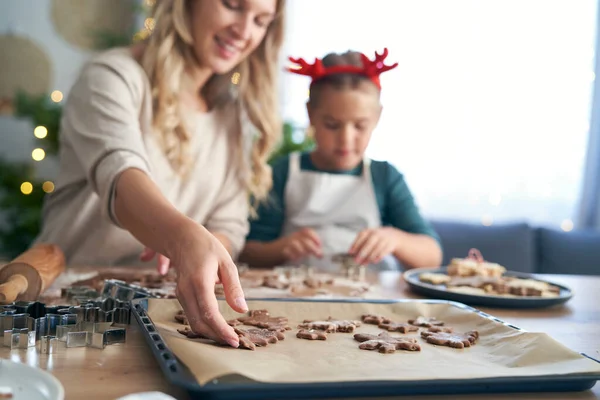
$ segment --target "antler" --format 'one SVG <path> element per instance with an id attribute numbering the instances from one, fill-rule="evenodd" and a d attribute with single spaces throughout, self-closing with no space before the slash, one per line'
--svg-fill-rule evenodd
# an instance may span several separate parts
<path id="1" fill-rule="evenodd" d="M 375 52 L 375 56 L 374 60 L 371 60 L 363 54 L 362 57 L 364 67 L 366 72 L 371 76 L 377 76 L 384 72 L 388 71 L 397 67 L 399 63 L 395 63 L 392 65 L 385 65 L 384 62 L 385 59 L 388 55 L 388 49 L 385 47 L 381 55 Z"/>
<path id="2" fill-rule="evenodd" d="M 297 74 L 309 76 L 313 78 L 317 78 L 321 77 L 324 73 L 324 68 L 320 59 L 316 59 L 314 63 L 310 64 L 302 58 L 297 58 L 289 57 L 289 60 L 293 63 L 297 64 L 300 68 L 295 68 L 289 67 L 288 69 L 289 71 Z"/>

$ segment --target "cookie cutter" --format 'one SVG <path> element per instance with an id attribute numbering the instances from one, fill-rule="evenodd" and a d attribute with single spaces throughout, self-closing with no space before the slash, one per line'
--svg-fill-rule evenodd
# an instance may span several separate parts
<path id="1" fill-rule="evenodd" d="M 61 289 L 61 297 L 67 299 L 67 301 L 84 302 L 91 299 L 95 299 L 99 297 L 100 293 L 96 290 L 91 287 L 87 286 L 75 286 Z"/>
<path id="2" fill-rule="evenodd" d="M 340 266 L 345 277 L 357 281 L 365 281 L 366 275 L 366 265 L 355 262 L 355 256 L 348 253 L 338 253 L 331 256 L 331 261 L 338 264 Z"/>
<path id="3" fill-rule="evenodd" d="M 20 328 L 15 328 L 4 331 L 3 341 L 4 346 L 12 349 L 26 349 L 29 347 L 35 346 L 36 340 L 36 332 L 30 330 L 26 328 L 18 329 Z"/>
<path id="4" fill-rule="evenodd" d="M 11 329 L 21 329 L 26 328 L 30 331 L 35 332 L 35 337 L 37 341 L 42 336 L 51 335 L 55 335 L 57 326 L 63 325 L 67 325 L 76 323 L 76 315 L 69 313 L 65 310 L 63 305 L 47 306 L 43 303 L 39 302 L 27 302 L 21 301 L 10 304 L 12 308 L 0 314 L 0 330 L 3 336 L 4 332 Z"/>
<path id="5" fill-rule="evenodd" d="M 63 326 L 59 331 L 58 341 L 65 341 L 67 348 L 78 347 L 92 347 L 100 349 L 104 349 L 108 345 L 119 343 L 124 343 L 126 340 L 126 329 L 112 326 L 111 322 L 97 323 L 83 322 L 74 326 Z"/>
<path id="6" fill-rule="evenodd" d="M 40 353 L 45 354 L 51 354 L 55 353 L 58 348 L 58 338 L 55 336 L 43 336 L 40 338 L 39 351 Z"/>
<path id="7" fill-rule="evenodd" d="M 156 297 L 147 289 L 138 285 L 126 283 L 125 281 L 113 279 L 106 279 L 103 288 L 101 295 L 102 298 L 110 297 L 116 300 L 125 301 L 130 301 L 137 298 L 141 298 Z"/>

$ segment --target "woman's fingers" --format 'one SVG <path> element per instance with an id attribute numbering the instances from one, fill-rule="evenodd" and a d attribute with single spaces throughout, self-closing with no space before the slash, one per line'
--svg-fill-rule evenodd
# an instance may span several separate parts
<path id="1" fill-rule="evenodd" d="M 147 247 L 146 246 L 140 255 L 140 260 L 146 262 L 152 260 L 156 254 L 157 253 L 153 250 Z"/>
<path id="2" fill-rule="evenodd" d="M 248 307 L 246 302 L 245 297 L 239 278 L 237 268 L 233 262 L 229 259 L 222 262 L 219 271 L 219 275 L 221 279 L 223 286 L 227 303 L 236 311 L 240 313 L 244 313 L 248 311 Z"/>
<path id="3" fill-rule="evenodd" d="M 183 308 L 191 329 L 193 332 L 201 334 L 206 337 L 215 341 L 221 342 L 219 336 L 206 324 L 202 318 L 201 313 L 195 300 L 195 294 L 191 282 L 187 281 L 183 283 L 178 282 L 176 290 L 177 297 L 179 300 Z"/>
<path id="4" fill-rule="evenodd" d="M 157 265 L 158 273 L 163 276 L 167 274 L 170 266 L 170 259 L 165 256 L 161 254 L 159 254 L 157 262 Z"/>
<path id="5" fill-rule="evenodd" d="M 208 279 L 201 278 L 194 281 L 194 290 L 196 301 L 201 318 L 206 325 L 216 334 L 219 341 L 223 341 L 236 349 L 239 345 L 239 338 L 231 326 L 229 326 L 221 314 L 218 306 L 218 302 L 214 293 L 214 278 L 212 282 Z"/>

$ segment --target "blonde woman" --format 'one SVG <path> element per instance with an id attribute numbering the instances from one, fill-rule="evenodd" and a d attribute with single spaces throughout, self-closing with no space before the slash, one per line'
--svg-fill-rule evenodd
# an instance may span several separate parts
<path id="1" fill-rule="evenodd" d="M 238 337 L 219 312 L 213 286 L 219 281 L 224 284 L 228 304 L 239 313 L 248 310 L 233 261 L 241 249 L 248 227 L 249 198 L 263 199 L 269 191 L 271 180 L 266 158 L 280 131 L 276 107 L 277 60 L 283 39 L 284 0 L 157 0 L 153 12 L 156 27 L 147 41 L 129 48 L 111 49 L 93 58 L 84 68 L 69 94 L 61 125 L 60 169 L 55 191 L 45 202 L 42 232 L 36 241 L 57 243 L 63 250 L 70 265 L 127 265 L 139 259 L 149 260 L 158 254 L 160 269 L 163 274 L 169 263 L 177 270 L 177 295 L 195 332 L 235 347 L 239 344 Z"/>

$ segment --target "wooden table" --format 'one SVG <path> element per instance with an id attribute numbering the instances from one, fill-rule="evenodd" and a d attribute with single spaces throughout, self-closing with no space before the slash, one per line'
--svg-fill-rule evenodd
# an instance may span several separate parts
<path id="1" fill-rule="evenodd" d="M 188 399 L 186 395 L 170 385 L 163 376 L 136 323 L 132 322 L 127 331 L 127 343 L 108 346 L 103 350 L 88 348 L 71 348 L 59 353 L 44 355 L 37 353 L 35 348 L 24 350 L 11 350 L 0 347 L 0 357 L 38 366 L 51 372 L 63 383 L 67 400 L 76 399 L 113 399 L 136 392 L 161 391 L 179 399 Z M 545 275 L 544 278 L 566 285 L 574 291 L 575 297 L 563 306 L 537 310 L 515 310 L 480 308 L 484 311 L 528 331 L 545 332 L 571 349 L 600 359 L 600 277 L 559 275 Z M 582 392 L 562 393 L 450 396 L 418 396 L 424 400 L 438 398 L 451 400 L 462 399 L 600 399 L 600 385 L 596 384 L 592 390 Z M 381 287 L 384 298 L 423 298 L 410 292 L 399 273 L 385 272 L 375 277 Z"/>

